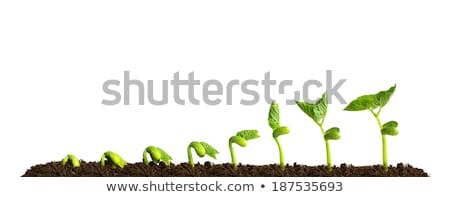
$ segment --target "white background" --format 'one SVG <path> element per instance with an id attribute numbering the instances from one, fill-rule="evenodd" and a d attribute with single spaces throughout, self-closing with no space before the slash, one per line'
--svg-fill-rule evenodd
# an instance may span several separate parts
<path id="1" fill-rule="evenodd" d="M 70 152 L 88 161 L 99 160 L 102 153 L 108 150 L 116 151 L 129 162 L 139 162 L 144 148 L 149 145 L 159 146 L 172 155 L 176 163 L 187 162 L 186 147 L 190 141 L 205 141 L 220 150 L 216 163 L 230 162 L 227 139 L 241 129 L 259 129 L 262 138 L 250 142 L 246 148 L 236 148 L 238 162 L 253 164 L 278 163 L 278 151 L 267 122 L 268 105 L 262 100 L 258 105 L 244 106 L 238 104 L 239 100 L 247 97 L 235 88 L 233 105 L 176 105 L 171 98 L 166 106 L 138 105 L 135 98 L 130 105 L 103 106 L 101 100 L 108 97 L 102 90 L 103 82 L 110 79 L 123 80 L 123 70 L 130 70 L 132 79 L 155 80 L 158 86 L 161 80 L 170 80 L 178 70 L 182 79 L 186 79 L 188 73 L 194 71 L 196 78 L 202 80 L 217 79 L 225 83 L 233 79 L 263 79 L 264 73 L 270 71 L 275 80 L 294 80 L 294 86 L 289 91 L 299 90 L 306 80 L 317 79 L 325 83 L 325 70 L 333 70 L 334 84 L 340 79 L 348 79 L 339 91 L 348 102 L 360 95 L 374 93 L 397 84 L 397 91 L 381 115 L 382 121 L 397 120 L 400 124 L 398 137 L 388 137 L 388 153 L 391 164 L 403 162 L 425 169 L 431 176 L 430 189 L 437 190 L 448 175 L 446 145 L 449 135 L 445 125 L 447 120 L 448 74 L 445 69 L 450 64 L 450 21 L 449 4 L 445 1 L 347 1 L 169 1 L 159 2 L 137 1 L 130 2 L 110 1 L 4 1 L 0 3 L 0 121 L 1 188 L 15 190 L 38 183 L 39 179 L 18 178 L 32 165 L 60 159 Z M 334 164 L 351 163 L 355 165 L 368 165 L 381 163 L 381 139 L 375 120 L 369 112 L 342 112 L 344 106 L 335 101 L 330 107 L 324 127 L 340 126 L 342 139 L 330 142 Z M 286 163 L 325 164 L 325 146 L 317 126 L 297 107 L 281 104 L 281 123 L 290 127 L 293 133 L 279 138 L 285 150 Z M 293 96 L 272 94 L 275 99 L 282 101 Z M 311 95 L 320 95 L 325 89 L 312 90 Z M 197 88 L 197 97 L 201 99 L 201 88 Z M 264 94 L 260 85 L 259 94 Z"/>

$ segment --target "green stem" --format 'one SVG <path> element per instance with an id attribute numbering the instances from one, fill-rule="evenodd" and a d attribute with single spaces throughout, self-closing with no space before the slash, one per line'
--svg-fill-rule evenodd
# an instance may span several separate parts
<path id="1" fill-rule="evenodd" d="M 331 172 L 332 172 L 332 164 L 331 153 L 329 144 L 328 140 L 325 139 L 326 151 L 327 157 L 327 161 L 328 171 Z M 322 124 L 319 124 L 319 126 L 323 135 L 324 136 L 325 136 L 325 132 L 323 128 Z"/>
<path id="2" fill-rule="evenodd" d="M 386 138 L 384 134 L 382 134 L 382 149 L 383 157 L 382 155 L 383 162 L 383 166 L 385 171 L 388 171 L 388 164 L 387 151 L 387 147 Z M 372 110 L 370 110 L 376 119 L 380 129 L 380 133 L 383 128 L 382 124 L 379 118 L 379 113 L 381 111 L 381 107 L 378 112 L 378 113 L 374 113 L 374 111 Z"/>
<path id="3" fill-rule="evenodd" d="M 383 162 L 384 170 L 387 171 L 388 171 L 388 165 L 387 150 L 387 146 L 385 134 L 384 136 L 382 133 L 383 152 Z"/>
<path id="4" fill-rule="evenodd" d="M 100 162 L 102 169 L 105 165 L 105 162 L 106 156 L 104 153 L 101 157 Z"/>
<path id="5" fill-rule="evenodd" d="M 237 170 L 237 165 L 235 155 L 234 150 L 232 146 L 232 144 L 233 143 L 229 142 L 229 147 L 231 155 L 232 162 L 234 170 Z"/>
<path id="6" fill-rule="evenodd" d="M 146 148 L 143 152 L 143 159 L 144 165 L 149 165 L 148 159 L 147 156 L 147 150 Z"/>
<path id="7" fill-rule="evenodd" d="M 284 155 L 283 150 L 281 144 L 278 139 L 279 138 L 274 138 L 277 144 L 279 151 L 280 163 L 280 167 L 283 172 L 285 170 Z"/>
<path id="8" fill-rule="evenodd" d="M 191 146 L 189 145 L 187 150 L 188 154 L 188 158 L 190 166 L 193 168 L 194 167 L 194 163 L 193 158 L 191 151 Z"/>
<path id="9" fill-rule="evenodd" d="M 325 140 L 326 147 L 327 157 L 327 161 L 328 171 L 331 172 L 332 172 L 332 162 L 331 157 L 330 148 L 328 140 Z"/>

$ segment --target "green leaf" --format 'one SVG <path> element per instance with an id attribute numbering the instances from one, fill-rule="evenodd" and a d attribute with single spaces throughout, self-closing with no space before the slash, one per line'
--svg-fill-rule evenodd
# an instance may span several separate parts
<path id="1" fill-rule="evenodd" d="M 352 101 L 344 110 L 349 111 L 361 111 L 365 110 L 372 109 L 376 108 L 375 100 L 375 96 L 373 95 L 363 95 Z"/>
<path id="2" fill-rule="evenodd" d="M 270 107 L 269 115 L 268 119 L 269 125 L 273 130 L 278 129 L 276 128 L 280 127 L 279 114 L 279 107 L 275 100 L 273 101 Z"/>
<path id="3" fill-rule="evenodd" d="M 229 143 L 235 143 L 241 146 L 241 147 L 245 147 L 247 144 L 247 140 L 246 142 L 245 138 L 238 136 L 233 136 L 229 139 Z"/>
<path id="4" fill-rule="evenodd" d="M 316 122 L 318 122 L 318 121 L 315 114 L 314 115 L 314 111 L 315 105 L 313 104 L 308 103 L 304 102 L 297 102 L 299 101 L 296 102 L 298 106 L 302 111 Z"/>
<path id="5" fill-rule="evenodd" d="M 388 102 L 395 91 L 396 87 L 396 84 L 389 89 L 385 91 L 381 91 L 375 95 L 375 102 L 378 107 L 384 107 Z"/>
<path id="6" fill-rule="evenodd" d="M 260 137 L 257 130 L 243 130 L 241 131 L 240 131 L 235 135 L 243 138 L 246 140 L 250 140 L 255 139 Z"/>
<path id="7" fill-rule="evenodd" d="M 325 92 L 322 96 L 322 97 L 318 102 L 317 100 L 316 106 L 314 110 L 314 112 L 320 119 L 324 119 L 326 115 L 327 111 L 328 103 L 327 97 L 327 93 Z"/>
<path id="8" fill-rule="evenodd" d="M 311 118 L 318 124 L 320 124 L 326 116 L 328 104 L 327 103 L 327 95 L 325 92 L 322 96 L 322 98 L 318 100 L 315 104 L 303 102 L 296 102 L 299 108 L 307 115 Z"/>
<path id="9" fill-rule="evenodd" d="M 383 128 L 394 127 L 392 128 L 397 128 L 398 127 L 398 123 L 395 121 L 390 121 L 386 123 L 383 125 Z"/>
<path id="10" fill-rule="evenodd" d="M 385 127 L 387 128 L 383 128 L 381 131 L 382 134 L 385 135 L 395 136 L 398 135 L 398 131 L 397 128 L 391 127 Z"/>
<path id="11" fill-rule="evenodd" d="M 335 127 L 328 129 L 325 133 L 324 138 L 327 140 L 339 140 L 340 138 L 340 129 L 336 127 Z"/>
<path id="12" fill-rule="evenodd" d="M 204 147 L 201 143 L 195 141 L 191 143 L 190 146 L 191 147 L 193 147 L 199 157 L 204 157 L 204 156 L 206 153 L 206 151 Z"/>
<path id="13" fill-rule="evenodd" d="M 149 153 L 152 159 L 153 163 L 157 163 L 161 161 L 165 163 L 166 165 L 170 165 L 170 161 L 173 160 L 170 155 L 160 148 L 153 146 L 149 146 L 144 150 L 143 157 L 144 164 L 146 165 L 150 164 L 148 162 L 147 155 L 145 154 Z"/>
<path id="14" fill-rule="evenodd" d="M 290 129 L 286 126 L 282 126 L 284 127 L 280 127 L 273 132 L 273 138 L 277 138 L 281 135 L 284 135 L 290 133 Z"/>
<path id="15" fill-rule="evenodd" d="M 210 145 L 205 142 L 200 142 L 203 147 L 205 150 L 207 155 L 215 159 L 216 159 L 216 154 L 220 153 L 214 148 Z"/>
<path id="16" fill-rule="evenodd" d="M 164 162 L 166 165 L 170 165 L 170 161 L 173 160 L 171 156 L 166 152 L 163 150 L 159 148 L 157 148 L 160 153 L 161 157 L 160 160 Z"/>
<path id="17" fill-rule="evenodd" d="M 350 103 L 344 110 L 349 111 L 355 111 L 372 110 L 376 108 L 385 106 L 395 91 L 396 87 L 396 84 L 389 89 L 385 91 L 381 91 L 376 94 L 364 95 L 359 97 L 351 102 Z"/>

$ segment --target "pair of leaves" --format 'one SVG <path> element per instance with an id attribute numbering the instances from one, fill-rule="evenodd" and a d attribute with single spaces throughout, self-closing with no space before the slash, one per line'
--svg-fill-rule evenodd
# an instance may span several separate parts
<path id="1" fill-rule="evenodd" d="M 324 135 L 324 139 L 327 140 L 339 140 L 341 136 L 340 135 L 340 129 L 336 127 L 335 127 L 328 129 L 325 133 Z"/>
<path id="2" fill-rule="evenodd" d="M 316 103 L 296 102 L 300 109 L 307 115 L 312 119 L 313 119 L 315 123 L 319 125 L 321 128 L 327 113 L 328 104 L 327 93 L 325 92 L 322 96 Z M 324 134 L 324 139 L 327 140 L 339 140 L 341 136 L 340 135 L 340 129 L 336 127 L 335 127 L 328 129 Z"/>
<path id="3" fill-rule="evenodd" d="M 116 153 L 111 151 L 107 151 L 102 155 L 100 163 L 101 163 L 101 167 L 104 167 L 105 165 L 105 160 L 107 160 L 114 166 L 112 167 L 117 167 L 124 168 L 127 164 L 127 163 L 121 156 Z"/>
<path id="4" fill-rule="evenodd" d="M 327 93 L 324 93 L 320 99 L 315 103 L 311 103 L 301 102 L 297 101 L 296 103 L 301 110 L 307 115 L 314 120 L 317 124 L 321 124 L 326 116 L 328 104 L 327 101 Z"/>
<path id="5" fill-rule="evenodd" d="M 268 120 L 269 124 L 273 131 L 273 138 L 277 138 L 281 135 L 284 135 L 290 133 L 290 131 L 288 127 L 286 126 L 280 126 L 280 114 L 278 102 L 277 104 L 276 101 L 273 101 L 270 107 Z"/>
<path id="6" fill-rule="evenodd" d="M 210 145 L 205 142 L 199 142 L 193 141 L 195 142 L 191 142 L 189 146 L 190 148 L 193 147 L 199 157 L 203 157 L 206 155 L 210 156 L 212 158 L 216 159 L 216 154 L 220 153 L 214 148 Z"/>
<path id="7" fill-rule="evenodd" d="M 394 93 L 396 88 L 396 85 L 393 86 L 387 90 L 378 92 L 377 94 L 365 95 L 359 97 L 351 102 L 344 110 L 349 111 L 355 111 L 372 110 L 379 107 L 383 107 L 387 104 L 391 97 Z"/>
<path id="8" fill-rule="evenodd" d="M 260 137 L 257 130 L 241 130 L 243 131 L 239 131 L 235 136 L 233 136 L 229 139 L 229 143 L 235 143 L 241 146 L 241 147 L 245 147 L 247 145 L 247 141 L 249 140 L 256 139 Z"/>
<path id="9" fill-rule="evenodd" d="M 149 162 L 147 158 L 147 153 L 150 154 L 151 157 L 153 162 L 156 163 L 160 162 L 161 161 L 165 163 L 163 164 L 170 165 L 170 161 L 173 160 L 171 156 L 166 152 L 160 148 L 152 146 L 150 146 L 146 148 L 143 153 L 143 161 L 145 165 L 149 165 Z"/>
<path id="10" fill-rule="evenodd" d="M 397 131 L 398 123 L 395 121 L 390 121 L 384 124 L 382 129 L 381 132 L 383 135 L 387 135 L 394 136 L 398 135 L 398 129 Z"/>
<path id="11" fill-rule="evenodd" d="M 61 161 L 62 166 L 64 166 L 68 163 L 70 163 L 70 164 L 73 168 L 80 167 L 80 163 L 78 159 L 75 155 L 69 154 Z"/>

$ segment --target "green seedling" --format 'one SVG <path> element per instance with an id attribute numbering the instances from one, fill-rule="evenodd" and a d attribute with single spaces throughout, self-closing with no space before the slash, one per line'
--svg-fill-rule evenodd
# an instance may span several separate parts
<path id="1" fill-rule="evenodd" d="M 229 147 L 231 155 L 232 162 L 234 170 L 237 170 L 237 164 L 235 155 L 234 150 L 232 144 L 235 143 L 242 147 L 246 147 L 248 139 L 249 140 L 259 138 L 259 135 L 257 130 L 241 130 L 243 131 L 239 131 L 235 136 L 230 137 L 229 142 Z"/>
<path id="2" fill-rule="evenodd" d="M 69 162 L 70 165 L 74 168 L 80 167 L 80 163 L 78 158 L 75 155 L 69 154 L 61 161 L 62 166 L 64 166 Z"/>
<path id="3" fill-rule="evenodd" d="M 117 167 L 124 168 L 127 164 L 127 162 L 119 155 L 118 154 L 111 151 L 106 151 L 102 156 L 100 161 L 101 165 L 101 167 L 104 167 L 105 165 L 105 160 L 109 160 L 108 161 L 113 167 L 113 168 Z"/>
<path id="4" fill-rule="evenodd" d="M 166 152 L 160 148 L 152 146 L 149 146 L 144 150 L 143 155 L 143 161 L 145 165 L 149 165 L 149 162 L 147 158 L 147 152 L 151 156 L 153 163 L 157 164 L 162 161 L 162 162 L 168 166 L 170 165 L 170 161 L 173 160 L 171 156 Z"/>
<path id="5" fill-rule="evenodd" d="M 390 121 L 384 124 L 382 124 L 379 118 L 380 113 L 383 108 L 388 102 L 395 91 L 397 85 L 395 85 L 385 91 L 381 91 L 376 94 L 366 95 L 361 96 L 356 99 L 349 104 L 344 110 L 349 111 L 363 111 L 368 110 L 372 113 L 376 120 L 379 127 L 382 138 L 383 165 L 386 172 L 388 169 L 387 146 L 386 143 L 386 135 L 394 136 L 398 135 L 398 129 L 397 131 L 398 123 L 395 121 Z"/>
<path id="6" fill-rule="evenodd" d="M 340 129 L 336 127 L 331 128 L 325 131 L 323 127 L 323 126 L 327 112 L 328 104 L 327 97 L 327 93 L 323 93 L 321 100 L 320 98 L 316 103 L 312 104 L 313 103 L 300 102 L 298 101 L 296 102 L 300 109 L 307 115 L 319 126 L 325 141 L 327 158 L 327 164 L 329 172 L 333 171 L 332 170 L 332 162 L 330 148 L 329 144 L 329 140 L 336 140 L 340 139 Z"/>
<path id="7" fill-rule="evenodd" d="M 194 141 L 190 143 L 187 149 L 188 155 L 189 165 L 190 163 L 191 167 L 194 167 L 194 162 L 193 157 L 191 152 L 191 148 L 194 148 L 195 151 L 199 157 L 203 157 L 206 155 L 210 156 L 212 158 L 216 159 L 216 154 L 220 153 L 214 148 L 210 145 L 205 142 L 200 142 Z"/>
<path id="8" fill-rule="evenodd" d="M 284 155 L 283 150 L 280 141 L 278 140 L 278 136 L 288 134 L 290 131 L 288 127 L 286 126 L 280 126 L 280 122 L 279 107 L 275 100 L 273 101 L 270 107 L 270 109 L 268 119 L 269 125 L 272 129 L 273 131 L 272 135 L 278 147 L 279 151 L 280 162 L 280 166 L 281 170 L 285 170 Z"/>

